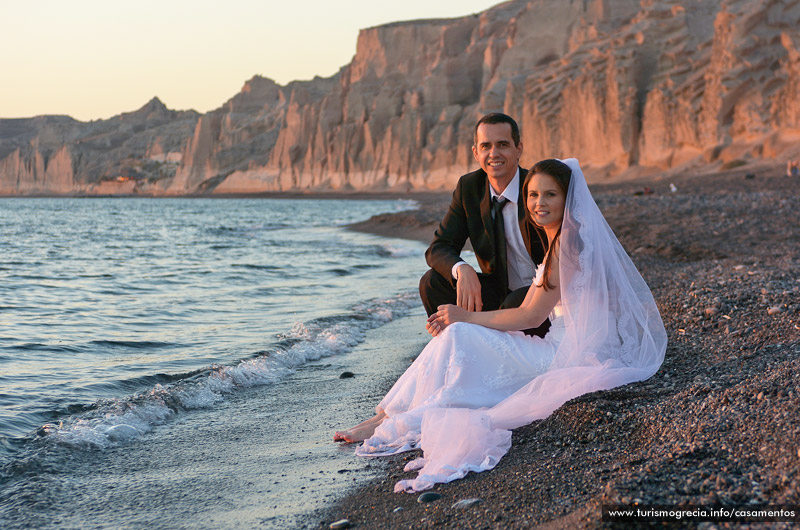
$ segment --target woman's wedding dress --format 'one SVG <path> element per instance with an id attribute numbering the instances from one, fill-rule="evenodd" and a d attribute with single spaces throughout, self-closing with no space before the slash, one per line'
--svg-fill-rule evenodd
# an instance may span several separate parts
<path id="1" fill-rule="evenodd" d="M 497 405 L 549 368 L 565 331 L 562 305 L 558 303 L 550 314 L 551 327 L 544 338 L 526 335 L 521 331 L 506 332 L 462 322 L 451 324 L 438 336 L 433 338 L 378 405 L 377 410 L 382 410 L 389 416 L 377 429 L 373 436 L 357 449 L 359 456 L 381 456 L 418 448 L 423 414 L 426 410 L 439 407 L 479 409 Z M 537 269 L 533 284 L 540 284 L 543 268 L 542 264 Z"/>
<path id="2" fill-rule="evenodd" d="M 511 429 L 545 418 L 567 401 L 584 394 L 647 379 L 656 372 L 663 361 L 667 342 L 666 333 L 652 294 L 593 200 L 576 158 L 562 161 L 572 170 L 559 239 L 559 275 L 561 299 L 551 315 L 552 327 L 544 340 L 515 332 L 503 332 L 464 323 L 451 324 L 439 337 L 433 339 L 380 403 L 387 417 L 355 453 L 361 456 L 380 456 L 421 447 L 423 456 L 407 464 L 406 470 L 419 470 L 417 478 L 398 481 L 394 491 L 419 491 L 466 476 L 467 472 L 491 470 L 511 446 Z"/>

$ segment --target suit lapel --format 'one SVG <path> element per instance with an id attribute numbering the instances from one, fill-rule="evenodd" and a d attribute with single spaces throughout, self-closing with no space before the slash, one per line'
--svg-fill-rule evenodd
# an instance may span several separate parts
<path id="1" fill-rule="evenodd" d="M 491 208 L 491 194 L 489 188 L 488 176 L 486 177 L 484 186 L 483 195 L 481 199 L 480 205 L 481 219 L 482 217 L 485 232 L 492 249 L 495 249 L 495 240 Z"/>
<path id="2" fill-rule="evenodd" d="M 529 255 L 532 255 L 531 240 L 531 236 L 527 219 L 527 211 L 526 202 L 527 198 L 524 196 L 523 187 L 528 171 L 520 167 L 520 171 L 518 205 L 518 219 L 521 233 L 527 251 Z"/>

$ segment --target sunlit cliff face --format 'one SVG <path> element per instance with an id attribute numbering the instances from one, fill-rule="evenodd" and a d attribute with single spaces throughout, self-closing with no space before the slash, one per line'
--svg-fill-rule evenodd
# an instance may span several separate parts
<path id="1" fill-rule="evenodd" d="M 410 21 L 361 30 L 355 59 L 335 76 L 282 85 L 254 76 L 240 93 L 216 111 L 201 115 L 181 114 L 156 104 L 100 123 L 33 120 L 18 128 L 21 134 L 0 137 L 0 193 L 79 189 L 92 194 L 98 177 L 112 173 L 124 157 L 145 159 L 155 142 L 181 162 L 170 176 L 143 174 L 142 193 L 249 192 L 300 189 L 452 189 L 459 176 L 481 164 L 470 151 L 475 120 L 488 111 L 501 111 L 518 120 L 525 147 L 520 163 L 526 168 L 542 158 L 579 156 L 589 178 L 651 172 L 688 164 L 720 164 L 763 158 L 796 157 L 797 132 L 800 128 L 800 13 L 781 0 L 690 2 L 683 5 L 635 0 L 560 2 L 536 0 L 506 2 L 475 16 L 429 21 Z"/>

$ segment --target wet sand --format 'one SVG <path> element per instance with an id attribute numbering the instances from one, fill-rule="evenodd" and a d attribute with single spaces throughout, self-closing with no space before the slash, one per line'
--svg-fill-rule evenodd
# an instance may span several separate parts
<path id="1" fill-rule="evenodd" d="M 596 201 L 654 293 L 670 339 L 663 367 L 650 380 L 579 397 L 563 405 L 550 417 L 514 431 L 512 448 L 495 469 L 433 488 L 443 497 L 428 504 L 418 504 L 416 495 L 392 492 L 395 481 L 412 476 L 401 469 L 416 453 L 384 458 L 385 471 L 309 521 L 308 528 L 327 528 L 330 523 L 345 517 L 356 528 L 597 528 L 610 526 L 600 520 L 602 504 L 800 504 L 800 403 L 797 377 L 800 367 L 800 181 L 784 176 L 784 167 L 777 163 L 706 174 L 681 175 L 591 186 Z M 449 202 L 450 193 L 428 195 L 425 210 L 375 218 L 352 228 L 387 236 L 429 241 Z M 470 498 L 482 499 L 468 508 L 454 508 L 455 501 Z M 705 528 L 736 527 L 734 523 L 705 523 Z M 784 523 L 771 523 L 761 527 L 789 527 Z M 394 382 L 386 373 L 384 391 Z"/>

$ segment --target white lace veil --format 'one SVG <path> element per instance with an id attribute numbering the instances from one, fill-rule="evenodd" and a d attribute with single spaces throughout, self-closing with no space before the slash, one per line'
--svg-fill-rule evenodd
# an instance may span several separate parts
<path id="1" fill-rule="evenodd" d="M 398 482 L 394 491 L 419 491 L 430 488 L 433 484 L 455 480 L 470 472 L 492 469 L 511 446 L 511 429 L 545 418 L 567 401 L 583 394 L 646 379 L 655 373 L 663 361 L 667 340 L 666 333 L 652 294 L 604 218 L 591 195 L 578 161 L 572 158 L 563 161 L 572 171 L 563 218 L 559 258 L 561 300 L 565 313 L 565 336 L 558 349 L 549 370 L 494 407 L 480 410 L 435 408 L 424 412 L 420 442 L 424 456 L 408 464 L 406 470 L 419 469 L 417 478 Z"/>

